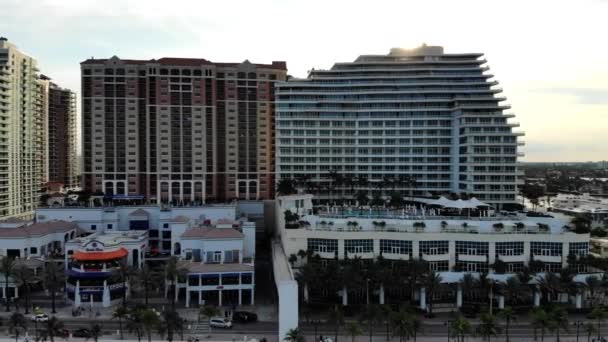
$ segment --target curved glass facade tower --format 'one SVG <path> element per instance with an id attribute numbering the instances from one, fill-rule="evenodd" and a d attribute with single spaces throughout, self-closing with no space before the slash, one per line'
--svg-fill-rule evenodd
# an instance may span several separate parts
<path id="1" fill-rule="evenodd" d="M 488 70 L 481 53 L 445 54 L 441 46 L 423 46 L 410 50 L 395 48 L 386 55 L 362 55 L 353 62 L 337 63 L 329 70 L 312 70 L 306 79 L 291 79 L 277 84 L 276 96 L 277 112 L 276 144 L 277 148 L 277 178 L 307 178 L 310 187 L 317 190 L 321 198 L 327 198 L 335 180 L 332 170 L 344 181 L 334 191 L 347 198 L 357 191 L 389 193 L 395 190 L 407 195 L 425 196 L 449 193 L 466 193 L 499 207 L 507 203 L 515 203 L 519 172 L 517 163 L 520 133 L 511 129 L 519 124 L 508 121 L 515 115 L 504 113 L 509 107 Z"/>

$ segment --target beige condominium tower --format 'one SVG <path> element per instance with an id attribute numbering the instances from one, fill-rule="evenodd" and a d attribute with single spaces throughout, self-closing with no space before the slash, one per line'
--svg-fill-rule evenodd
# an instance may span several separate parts
<path id="1" fill-rule="evenodd" d="M 44 181 L 45 171 L 44 124 L 48 101 L 47 92 L 49 81 L 39 77 L 36 60 L 22 52 L 5 38 L 0 38 L 0 219 L 11 217 L 30 218 L 38 203 L 40 193 Z"/>
<path id="2" fill-rule="evenodd" d="M 274 83 L 286 79 L 286 63 L 254 64 L 247 61 L 240 63 L 215 63 L 203 59 L 181 58 L 163 58 L 155 60 L 129 60 L 113 57 L 108 59 L 90 59 L 81 63 L 82 89 L 83 187 L 92 192 L 101 192 L 115 199 L 143 199 L 150 202 L 183 204 L 238 199 L 272 199 L 274 188 Z"/>

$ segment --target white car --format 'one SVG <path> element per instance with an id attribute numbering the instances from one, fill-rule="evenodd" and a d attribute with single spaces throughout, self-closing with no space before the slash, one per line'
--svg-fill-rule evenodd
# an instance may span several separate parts
<path id="1" fill-rule="evenodd" d="M 209 324 L 211 327 L 218 328 L 232 328 L 232 322 L 229 320 L 225 318 L 221 317 L 214 317 L 209 320 Z"/>
<path id="2" fill-rule="evenodd" d="M 31 317 L 31 320 L 37 322 L 45 322 L 49 320 L 49 319 L 48 315 L 44 314 L 36 314 Z"/>

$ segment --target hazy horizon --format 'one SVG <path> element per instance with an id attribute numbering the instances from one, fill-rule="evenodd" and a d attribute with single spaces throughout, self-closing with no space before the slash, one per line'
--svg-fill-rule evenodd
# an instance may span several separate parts
<path id="1" fill-rule="evenodd" d="M 93 56 L 97 58 L 154 59 L 165 57 L 196 57 L 218 62 L 240 62 L 246 59 L 258 63 L 285 60 L 291 76 L 306 77 L 309 69 L 328 69 L 336 62 L 352 61 L 361 54 L 387 54 L 392 47 L 412 48 L 423 44 L 443 46 L 446 53 L 482 52 L 488 61 L 489 71 L 500 84 L 507 101 L 521 126 L 515 129 L 525 131 L 522 162 L 582 162 L 608 160 L 608 65 L 608 46 L 602 43 L 602 33 L 606 33 L 605 16 L 608 11 L 608 0 L 570 2 L 560 1 L 508 1 L 495 2 L 469 1 L 427 1 L 423 2 L 369 1 L 300 2 L 284 1 L 225 1 L 219 2 L 175 1 L 170 3 L 157 1 L 66 1 L 2 0 L 0 16 L 0 34 L 38 60 L 41 71 L 60 85 L 74 90 L 80 95 L 80 62 Z"/>

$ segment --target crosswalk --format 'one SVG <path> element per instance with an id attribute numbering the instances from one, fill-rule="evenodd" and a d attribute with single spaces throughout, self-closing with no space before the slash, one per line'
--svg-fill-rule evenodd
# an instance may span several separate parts
<path id="1" fill-rule="evenodd" d="M 209 322 L 206 320 L 203 321 L 194 323 L 191 328 L 191 333 L 196 335 L 200 334 L 204 334 L 209 333 Z"/>

